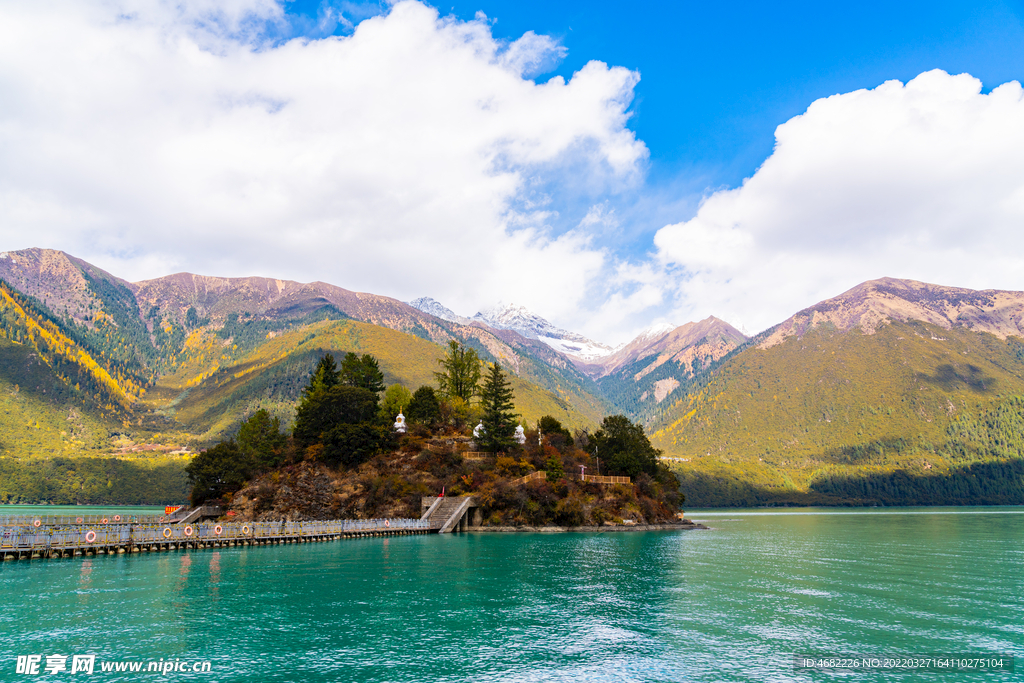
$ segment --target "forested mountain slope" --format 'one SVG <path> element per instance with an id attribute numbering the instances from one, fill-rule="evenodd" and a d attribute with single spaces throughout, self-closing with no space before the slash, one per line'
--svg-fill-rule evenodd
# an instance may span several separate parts
<path id="1" fill-rule="evenodd" d="M 323 283 L 299 283 L 263 278 L 220 278 L 182 274 L 131 284 L 61 251 L 32 249 L 0 255 L 0 394 L 5 409 L 0 427 L 0 458 L 7 458 L 5 480 L 0 479 L 0 500 L 27 501 L 19 491 L 44 476 L 64 481 L 53 489 L 32 485 L 29 489 L 65 500 L 78 494 L 95 503 L 103 491 L 54 466 L 55 459 L 65 458 L 82 468 L 81 459 L 111 457 L 126 461 L 162 459 L 178 473 L 189 452 L 227 436 L 253 411 L 266 407 L 289 423 L 301 387 L 322 353 L 367 353 L 378 357 L 388 383 L 401 383 L 411 390 L 432 382 L 446 343 L 454 339 L 476 349 L 483 360 L 498 361 L 510 372 L 520 413 L 529 421 L 549 413 L 571 426 L 593 426 L 611 409 L 595 384 L 568 360 L 545 345 L 510 331 L 453 323 L 436 318 L 388 297 L 353 292 Z M 136 498 L 151 494 L 135 486 Z M 2 485 L 16 480 L 22 488 Z"/>
<path id="2" fill-rule="evenodd" d="M 476 349 L 482 360 L 499 362 L 511 374 L 518 410 L 528 423 L 547 413 L 571 427 L 595 426 L 604 415 L 620 411 L 645 424 L 682 476 L 689 505 L 788 503 L 1024 503 L 1022 419 L 1024 386 L 1024 293 L 968 290 L 894 279 L 874 280 L 809 308 L 750 340 L 716 317 L 672 329 L 657 329 L 597 362 L 581 363 L 514 331 L 441 319 L 388 297 L 353 292 L 323 283 L 300 283 L 264 278 L 220 278 L 182 274 L 131 284 L 63 252 L 33 249 L 0 253 L 0 500 L 29 502 L 25 490 L 55 500 L 157 502 L 153 492 L 171 488 L 190 452 L 232 434 L 242 420 L 263 407 L 289 422 L 300 391 L 321 354 L 368 353 L 378 358 L 387 383 L 401 383 L 411 390 L 432 382 L 447 341 L 454 340 Z M 115 491 L 115 481 L 137 481 L 129 493 Z M 150 469 L 125 471 L 117 463 L 136 464 Z"/>
<path id="3" fill-rule="evenodd" d="M 692 384 L 715 367 L 725 357 L 748 339 L 732 326 L 713 316 L 699 322 L 642 334 L 620 350 L 595 362 L 578 365 L 582 370 L 595 379 L 608 400 L 633 419 L 650 426 L 671 402 L 665 400 L 686 394 Z"/>
<path id="4" fill-rule="evenodd" d="M 161 379 L 149 394 L 150 404 L 186 426 L 203 441 L 211 441 L 232 432 L 241 420 L 260 409 L 266 409 L 282 418 L 283 424 L 290 424 L 294 416 L 294 407 L 313 367 L 325 352 L 339 358 L 350 351 L 360 354 L 369 353 L 379 361 L 386 384 L 401 384 L 412 390 L 424 385 L 434 385 L 434 374 L 445 351 L 442 347 L 414 336 L 357 321 L 323 321 L 278 335 L 248 352 L 230 360 L 219 358 L 215 363 L 203 362 L 203 351 L 218 352 L 217 340 L 196 335 L 194 342 L 195 355 L 187 356 L 179 371 Z M 516 395 L 516 408 L 530 425 L 544 415 L 551 415 L 568 424 L 587 425 L 596 424 L 604 414 L 599 406 L 568 402 L 562 397 L 521 376 L 511 375 L 510 380 Z"/>
<path id="5" fill-rule="evenodd" d="M 1017 472 L 1024 443 L 1018 424 L 1024 391 L 1024 342 L 1020 335 L 1020 314 L 1024 293 L 978 292 L 891 279 L 871 282 L 801 312 L 751 342 L 671 406 L 654 424 L 652 441 L 676 461 L 693 504 L 848 502 L 903 504 L 915 502 L 1024 502 L 1024 479 Z"/>

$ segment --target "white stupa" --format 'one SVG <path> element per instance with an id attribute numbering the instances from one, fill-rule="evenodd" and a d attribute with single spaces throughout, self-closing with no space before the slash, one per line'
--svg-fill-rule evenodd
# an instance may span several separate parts
<path id="1" fill-rule="evenodd" d="M 514 437 L 515 441 L 521 445 L 525 444 L 526 438 L 523 427 L 520 423 L 516 428 Z"/>
<path id="2" fill-rule="evenodd" d="M 394 424 L 394 430 L 399 433 L 406 433 L 406 429 L 405 416 L 400 412 L 398 415 Z"/>

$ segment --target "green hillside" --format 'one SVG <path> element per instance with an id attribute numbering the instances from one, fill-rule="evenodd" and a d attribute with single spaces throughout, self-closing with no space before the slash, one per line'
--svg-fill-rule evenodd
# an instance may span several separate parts
<path id="1" fill-rule="evenodd" d="M 750 346 L 725 361 L 722 366 L 671 407 L 654 426 L 652 442 L 675 460 L 690 505 L 789 503 L 909 503 L 920 501 L 954 503 L 1024 501 L 1024 481 L 1016 474 L 1024 443 L 1019 431 L 1009 427 L 1019 421 L 1024 390 L 1024 345 L 1016 338 L 1004 339 L 958 327 L 948 330 L 918 322 L 892 322 L 871 335 L 819 326 L 765 350 Z M 956 482 L 980 477 L 992 480 L 972 487 Z"/>
<path id="2" fill-rule="evenodd" d="M 4 457 L 34 457 L 95 455 L 104 451 L 107 446 L 110 431 L 118 427 L 118 423 L 110 418 L 105 418 L 89 407 L 81 393 L 60 379 L 32 347 L 0 339 L 0 454 Z"/>
<path id="3" fill-rule="evenodd" d="M 0 354 L 7 354 L 0 375 L 0 388 L 6 388 L 6 418 L 0 426 L 0 448 L 19 458 L 111 451 L 110 437 L 126 433 L 134 442 L 152 440 L 203 443 L 223 437 L 248 414 L 263 407 L 291 422 L 291 411 L 311 368 L 324 351 L 368 353 L 379 358 L 387 383 L 400 383 L 412 389 L 431 383 L 444 347 L 417 336 L 349 319 L 330 304 L 292 318 L 269 319 L 247 313 L 228 315 L 223 325 L 213 326 L 196 317 L 194 329 L 155 316 L 152 339 L 131 312 L 138 310 L 128 290 L 90 279 L 101 295 L 95 300 L 110 304 L 111 314 L 102 306 L 91 308 L 89 324 L 58 317 L 38 300 L 21 294 L 0 280 Z M 566 362 L 561 369 L 546 364 L 526 343 L 515 348 L 513 361 L 506 356 L 512 349 L 483 329 L 454 326 L 452 332 L 478 350 L 482 359 L 516 365 L 520 374 L 512 376 L 520 411 L 529 422 L 549 413 L 571 426 L 595 426 L 609 409 L 592 382 Z M 164 370 L 157 380 L 144 379 L 153 367 Z"/>
<path id="4" fill-rule="evenodd" d="M 688 395 L 720 366 L 724 359 L 698 358 L 687 364 L 669 360 L 652 368 L 655 358 L 645 357 L 625 366 L 614 373 L 598 380 L 598 386 L 612 404 L 631 419 L 644 425 L 648 428 L 664 423 L 667 416 L 671 416 L 677 403 L 670 399 Z M 675 386 L 667 400 L 658 401 L 657 384 L 665 381 L 674 382 Z"/>
<path id="5" fill-rule="evenodd" d="M 184 363 L 182 368 L 198 374 L 193 375 L 181 370 L 160 380 L 146 399 L 153 408 L 162 410 L 205 442 L 216 440 L 230 433 L 245 417 L 262 408 L 281 417 L 286 424 L 291 423 L 295 404 L 316 362 L 327 351 L 340 358 L 347 352 L 368 353 L 378 359 L 387 384 L 399 383 L 413 391 L 421 385 L 434 385 L 434 374 L 445 351 L 441 346 L 412 335 L 356 321 L 347 320 L 322 322 L 276 336 L 236 359 L 221 358 L 221 364 L 212 371 L 208 362 Z M 518 411 L 531 423 L 548 413 L 566 424 L 582 426 L 597 424 L 604 414 L 599 403 L 573 405 L 562 397 L 520 377 L 511 376 Z M 196 338 L 191 345 L 198 350 L 194 357 L 202 357 L 209 345 Z"/>
<path id="6" fill-rule="evenodd" d="M 123 422 L 98 409 L 79 391 L 62 380 L 31 346 L 0 339 L 0 504 L 50 503 L 55 504 L 158 504 L 187 500 L 188 484 L 183 467 L 187 459 L 166 454 L 174 446 L 164 446 L 136 452 L 120 452 L 121 448 L 134 443 L 124 435 L 129 431 L 141 440 L 151 441 L 155 434 L 126 428 Z"/>
<path id="7" fill-rule="evenodd" d="M 31 504 L 46 503 L 60 505 L 78 504 L 87 505 L 143 505 L 181 503 L 188 499 L 189 486 L 182 458 L 162 456 L 144 459 L 61 457 L 22 461 L 0 457 L 0 504 Z"/>

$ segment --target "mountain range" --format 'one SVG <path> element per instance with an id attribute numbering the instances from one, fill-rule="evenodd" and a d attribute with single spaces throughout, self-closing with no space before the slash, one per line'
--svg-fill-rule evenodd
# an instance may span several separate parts
<path id="1" fill-rule="evenodd" d="M 615 349 L 607 345 L 589 339 L 579 334 L 558 328 L 543 318 L 518 305 L 500 303 L 477 313 L 471 318 L 460 316 L 432 298 L 425 297 L 409 302 L 413 307 L 442 319 L 467 325 L 478 322 L 492 329 L 509 330 L 514 331 L 526 338 L 542 341 L 556 351 L 575 360 L 591 361 L 611 354 Z"/>
<path id="2" fill-rule="evenodd" d="M 166 464 L 227 435 L 250 413 L 264 407 L 290 423 L 299 392 L 322 353 L 368 352 L 379 359 L 387 383 L 401 383 L 411 390 L 431 382 L 448 340 L 463 342 L 510 371 L 519 412 L 528 423 L 548 413 L 571 427 L 593 429 L 605 414 L 620 412 L 643 424 L 681 478 L 691 505 L 778 504 L 1024 502 L 1024 470 L 1020 470 L 1024 428 L 1024 292 L 969 290 L 888 278 L 869 282 L 803 310 L 751 339 L 715 316 L 680 326 L 657 325 L 617 349 L 557 327 L 521 306 L 505 303 L 464 318 L 429 297 L 406 303 L 321 282 L 304 283 L 260 277 L 222 278 L 183 273 L 132 283 L 61 251 L 31 249 L 0 253 L 0 464 L 58 457 L 112 456 Z M 19 497 L 5 482 L 0 466 L 0 501 Z"/>
<path id="3" fill-rule="evenodd" d="M 992 290 L 978 291 L 887 278 L 868 282 L 804 310 L 748 341 L 652 421 L 652 441 L 674 460 L 695 499 L 704 504 L 841 503 L 903 504 L 1024 503 L 1024 325 L 1024 293 Z"/>

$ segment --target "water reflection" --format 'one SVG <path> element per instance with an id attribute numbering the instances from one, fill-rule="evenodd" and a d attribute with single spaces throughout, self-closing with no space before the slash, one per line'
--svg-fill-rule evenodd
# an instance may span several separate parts
<path id="1" fill-rule="evenodd" d="M 210 555 L 209 570 L 211 597 L 215 600 L 219 595 L 221 575 L 220 554 L 220 550 L 214 550 Z"/>
<path id="2" fill-rule="evenodd" d="M 95 647 L 136 657 L 194 659 L 213 660 L 216 680 L 267 683 L 274 681 L 574 681 L 578 680 L 695 681 L 813 680 L 795 675 L 786 657 L 802 651 L 854 652 L 1004 651 L 1024 657 L 1024 573 L 1024 515 L 850 516 L 749 515 L 731 510 L 708 532 L 604 534 L 460 534 L 197 551 L 4 566 L 1 576 L 13 617 L 0 617 L 0 632 L 14 633 L 61 653 Z M 897 674 L 884 680 L 915 681 Z M 78 587 L 79 601 L 67 597 Z"/>
<path id="3" fill-rule="evenodd" d="M 86 558 L 81 561 L 81 567 L 79 572 L 78 587 L 78 598 L 79 604 L 86 604 L 88 600 L 87 592 L 91 586 L 92 579 L 93 561 L 91 558 Z"/>
<path id="4" fill-rule="evenodd" d="M 192 562 L 191 554 L 187 551 L 182 551 L 182 554 L 179 560 L 179 573 L 178 588 L 179 590 L 183 589 L 188 579 L 191 568 Z"/>

